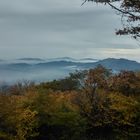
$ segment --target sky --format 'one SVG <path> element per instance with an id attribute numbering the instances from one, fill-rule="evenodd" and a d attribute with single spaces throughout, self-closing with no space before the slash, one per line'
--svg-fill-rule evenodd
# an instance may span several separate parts
<path id="1" fill-rule="evenodd" d="M 81 5 L 83 1 L 81 0 L 0 0 L 0 59 L 11 59 L 27 57 L 48 58 L 64 57 L 83 58 L 89 58 L 102 59 L 111 57 L 116 58 L 125 58 L 138 61 L 140 62 L 140 46 L 137 41 L 133 39 L 129 36 L 115 36 L 115 30 L 121 28 L 121 20 L 120 16 L 116 14 L 116 12 L 109 7 L 104 5 L 97 4 L 91 3 L 85 3 L 82 7 Z"/>

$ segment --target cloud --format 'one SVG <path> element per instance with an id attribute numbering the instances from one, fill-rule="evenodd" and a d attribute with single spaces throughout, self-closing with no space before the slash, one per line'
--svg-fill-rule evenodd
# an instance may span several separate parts
<path id="1" fill-rule="evenodd" d="M 59 0 L 61 1 L 55 0 L 5 0 L 0 2 L 0 54 L 1 58 L 5 58 L 30 57 L 57 57 L 61 56 L 80 57 L 105 57 L 116 56 L 113 52 L 109 53 L 105 50 L 119 48 L 125 49 L 126 48 L 132 49 L 136 49 L 136 43 L 129 37 L 116 37 L 115 33 L 115 29 L 121 27 L 120 21 L 120 17 L 115 14 L 112 9 L 106 6 L 100 5 L 96 5 L 92 3 L 88 3 L 81 7 L 82 0 Z M 129 51 L 129 53 L 124 55 L 127 57 L 134 56 L 134 59 L 138 59 L 139 55 L 136 51 L 132 51 L 132 56 Z M 123 56 L 124 54 L 120 52 L 119 56 Z"/>

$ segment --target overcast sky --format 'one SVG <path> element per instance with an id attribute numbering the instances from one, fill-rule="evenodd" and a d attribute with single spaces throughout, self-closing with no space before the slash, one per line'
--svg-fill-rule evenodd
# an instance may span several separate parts
<path id="1" fill-rule="evenodd" d="M 25 57 L 51 58 L 56 57 L 63 57 L 65 56 L 77 58 L 88 58 L 86 57 L 101 59 L 110 57 L 121 58 L 126 58 L 135 60 L 140 61 L 140 46 L 138 46 L 138 42 L 127 36 L 115 36 L 115 30 L 121 26 L 120 17 L 115 14 L 111 8 L 103 5 L 98 5 L 91 3 L 87 3 L 83 6 L 81 6 L 82 0 L 0 0 L 0 59 L 11 59 Z"/>

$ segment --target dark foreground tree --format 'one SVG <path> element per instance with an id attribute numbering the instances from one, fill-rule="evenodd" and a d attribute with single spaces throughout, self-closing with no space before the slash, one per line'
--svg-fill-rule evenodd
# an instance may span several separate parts
<path id="1" fill-rule="evenodd" d="M 139 119 L 140 111 L 139 109 L 140 105 L 139 100 L 140 86 L 139 77 L 134 74 L 136 73 L 129 71 L 123 71 L 116 75 L 111 75 L 110 71 L 101 66 L 98 66 L 97 68 L 87 71 L 87 74 L 81 83 L 83 83 L 82 89 L 76 95 L 73 101 L 77 106 L 79 110 L 80 115 L 84 118 L 86 119 L 87 126 L 86 127 L 86 132 L 88 139 L 112 140 L 118 140 L 122 139 L 126 140 L 135 139 L 135 140 L 139 139 L 140 134 L 139 133 L 140 129 L 139 127 L 140 117 Z"/>
<path id="2" fill-rule="evenodd" d="M 118 35 L 131 35 L 136 39 L 140 38 L 140 0 L 86 0 L 82 3 L 84 4 L 86 2 L 91 2 L 89 1 L 93 2 L 107 4 L 117 11 L 122 17 L 121 19 L 123 27 L 122 28 L 122 29 L 117 30 L 116 33 Z"/>

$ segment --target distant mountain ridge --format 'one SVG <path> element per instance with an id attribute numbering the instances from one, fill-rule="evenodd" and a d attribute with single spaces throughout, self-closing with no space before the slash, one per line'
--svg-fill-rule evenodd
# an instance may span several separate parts
<path id="1" fill-rule="evenodd" d="M 119 70 L 140 70 L 140 63 L 139 63 L 135 61 L 124 59 L 123 58 L 119 59 L 107 58 L 109 59 L 102 60 L 97 63 L 100 63 L 104 66 L 108 68 Z"/>
<path id="2" fill-rule="evenodd" d="M 91 59 L 88 58 L 84 59 L 77 59 L 69 58 L 63 57 L 65 58 L 44 59 L 38 59 L 34 58 L 22 59 L 8 61 L 4 60 L 5 61 L 0 62 L 0 81 L 11 81 L 9 82 L 17 81 L 23 79 L 31 80 L 36 81 L 44 81 L 62 78 L 66 76 L 68 76 L 68 74 L 75 71 L 76 70 L 82 70 L 94 68 L 98 66 L 99 65 L 101 65 L 109 69 L 112 69 L 112 71 L 117 72 L 121 70 L 127 70 L 136 71 L 140 71 L 140 63 L 131 60 L 120 58 L 121 59 L 109 58 L 101 60 Z"/>
<path id="3" fill-rule="evenodd" d="M 135 71 L 136 70 L 140 70 L 140 63 L 139 63 L 135 61 L 122 58 L 118 59 L 112 58 L 106 58 L 108 59 L 100 60 L 94 63 L 94 66 L 101 65 L 109 69 L 116 70 L 116 71 L 125 70 L 130 70 Z M 93 65 L 91 64 L 90 64 L 91 66 Z"/>
<path id="4" fill-rule="evenodd" d="M 80 69 L 85 69 L 94 68 L 98 65 L 101 65 L 109 69 L 118 70 L 116 71 L 123 70 L 140 70 L 140 63 L 139 63 L 135 61 L 122 58 L 118 59 L 114 58 L 109 58 L 101 60 L 94 59 L 90 58 L 80 59 L 76 59 L 68 57 L 64 57 L 60 58 L 56 58 L 48 59 L 32 58 L 25 58 L 17 59 L 17 61 L 11 61 L 8 63 L 4 62 L 6 61 L 1 61 L 4 63 L 0 63 L 0 70 L 3 66 L 3 68 L 18 67 L 24 68 L 29 67 L 27 68 L 33 67 L 31 68 L 46 67 L 62 67 L 71 66 L 75 66 Z M 35 64 L 34 61 L 37 61 Z"/>
<path id="5" fill-rule="evenodd" d="M 20 59 L 16 59 L 18 60 L 31 61 L 45 61 L 43 59 L 39 58 L 18 58 Z"/>

